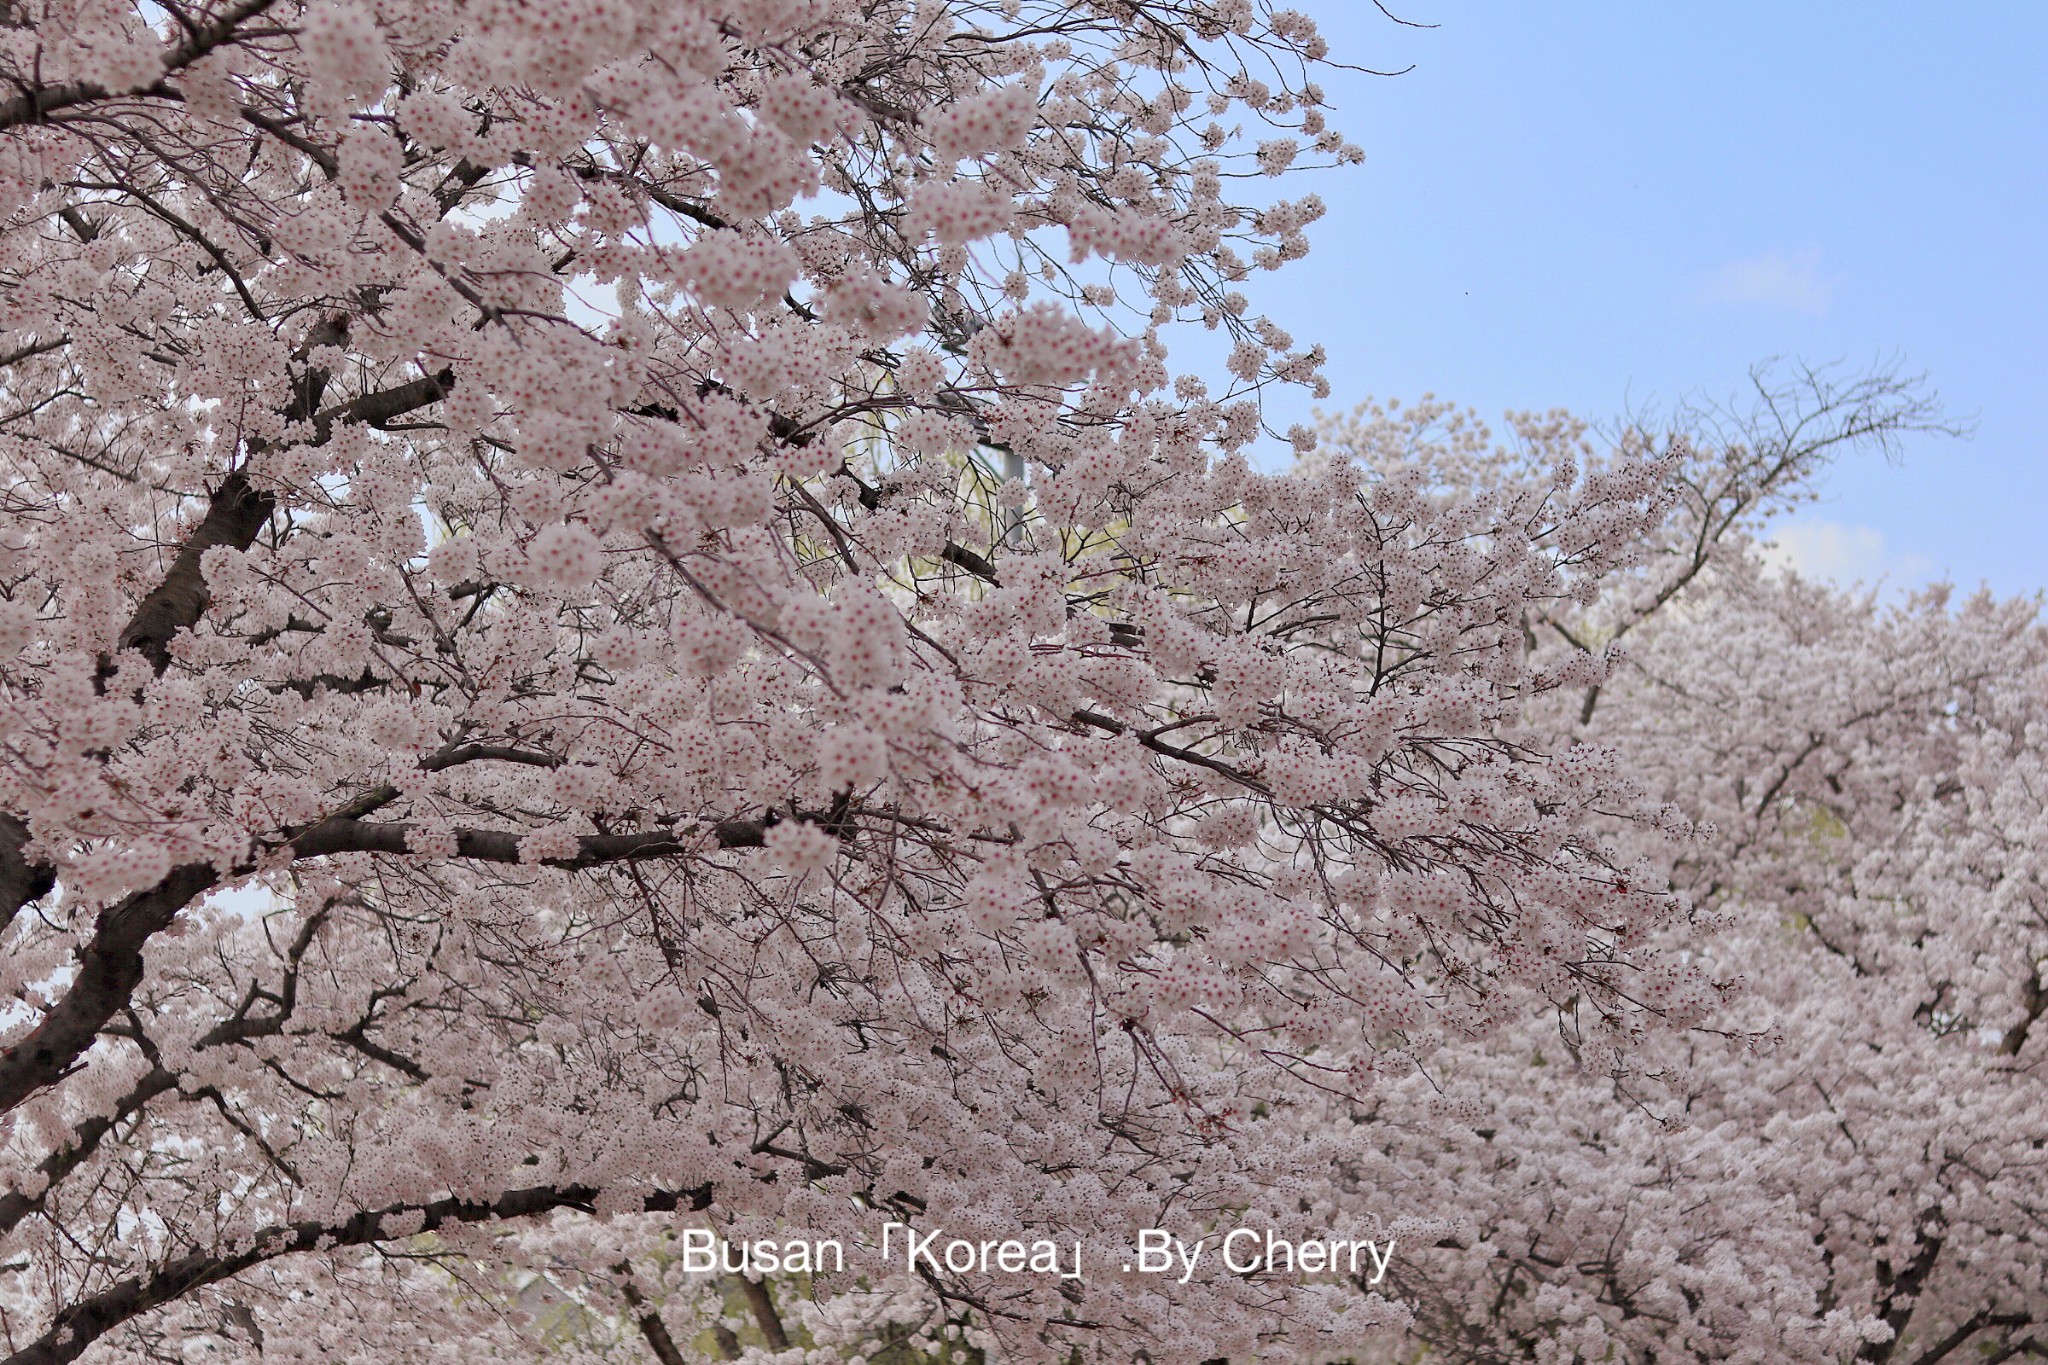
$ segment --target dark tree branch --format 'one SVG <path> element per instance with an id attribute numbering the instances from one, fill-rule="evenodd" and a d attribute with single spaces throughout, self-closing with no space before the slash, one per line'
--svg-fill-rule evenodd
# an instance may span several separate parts
<path id="1" fill-rule="evenodd" d="M 0 1054 L 0 1113 L 6 1113 L 36 1091 L 63 1078 L 91 1046 L 100 1029 L 128 1004 L 143 975 L 142 951 L 149 938 L 169 926 L 180 910 L 219 883 L 219 875 L 211 864 L 180 865 L 154 887 L 134 893 L 100 915 L 91 940 L 79 951 L 80 967 L 69 989 L 26 1039 Z M 411 822 L 367 822 L 350 815 L 333 815 L 286 841 L 293 860 L 354 852 L 408 855 Z M 669 831 L 581 836 L 575 854 L 543 860 L 549 866 L 572 870 L 686 855 L 692 847 L 693 828 L 681 835 Z M 718 848 L 762 847 L 768 829 L 785 818 L 816 824 L 843 838 L 852 831 L 845 809 L 824 812 L 766 813 L 758 818 L 725 820 L 710 829 Z M 514 831 L 464 830 L 456 832 L 457 857 L 497 863 L 520 863 L 520 834 Z M 379 1057 L 404 1071 L 402 1061 Z"/>
<path id="2" fill-rule="evenodd" d="M 347 816 L 334 816 L 315 824 L 287 843 L 295 859 L 355 852 L 407 855 L 409 835 L 417 827 L 409 821 L 370 822 Z M 693 845 L 688 834 L 681 835 L 668 831 L 580 836 L 575 854 L 542 860 L 546 866 L 572 870 L 685 855 Z M 711 828 L 717 846 L 724 849 L 761 847 L 768 829 L 787 817 L 844 833 L 844 816 L 836 821 L 830 813 L 801 812 L 791 818 L 772 811 L 760 818 L 723 820 Z M 455 831 L 456 857 L 498 863 L 520 863 L 519 843 L 523 836 L 514 831 L 464 829 Z"/>
<path id="3" fill-rule="evenodd" d="M 67 333 L 50 339 L 33 343 L 27 343 L 13 351 L 0 356 L 0 368 L 6 368 L 25 360 L 63 348 L 71 343 L 71 338 Z"/>
<path id="4" fill-rule="evenodd" d="M 2048 1009 L 2048 989 L 2044 989 L 2039 972 L 2022 985 L 2023 1016 L 2002 1036 L 1999 1051 L 2003 1056 L 2016 1057 L 2024 1047 L 2033 1026 Z"/>
<path id="5" fill-rule="evenodd" d="M 378 426 L 440 401 L 455 386 L 456 378 L 452 370 L 444 370 L 398 386 L 365 395 L 314 414 L 312 419 L 318 441 L 325 442 L 335 423 Z"/>
<path id="6" fill-rule="evenodd" d="M 0 929 L 4 929 L 21 908 L 47 894 L 55 886 L 55 870 L 49 864 L 29 861 L 23 850 L 31 839 L 26 825 L 14 816 L 0 812 Z"/>
<path id="7" fill-rule="evenodd" d="M 249 1249 L 227 1255 L 195 1253 L 165 1262 L 149 1274 L 130 1277 L 66 1307 L 46 1334 L 6 1358 L 0 1365 L 69 1365 L 103 1335 L 140 1315 L 281 1256 L 318 1249 L 367 1245 L 416 1235 L 453 1224 L 493 1222 L 532 1217 L 563 1209 L 592 1212 L 603 1192 L 591 1186 L 565 1185 L 513 1190 L 492 1201 L 448 1198 L 421 1205 L 403 1205 L 362 1212 L 341 1223 L 304 1221 L 271 1228 L 253 1238 Z M 712 1186 L 707 1184 L 682 1190 L 653 1192 L 639 1202 L 644 1212 L 674 1212 L 680 1209 L 702 1210 L 711 1204 Z"/>
<path id="8" fill-rule="evenodd" d="M 119 638 L 119 647 L 139 650 L 160 676 L 171 662 L 170 643 L 177 634 L 196 625 L 210 599 L 201 570 L 201 559 L 206 550 L 222 545 L 246 551 L 276 509 L 274 495 L 255 489 L 243 471 L 230 473 L 213 492 L 205 518 L 180 547 L 163 582 L 140 603 Z M 110 663 L 103 663 L 102 678 L 112 671 Z"/>
<path id="9" fill-rule="evenodd" d="M 154 1067 L 137 1082 L 135 1088 L 117 1102 L 114 1114 L 91 1117 L 74 1130 L 68 1142 L 44 1158 L 35 1169 L 43 1179 L 43 1191 L 52 1190 L 94 1154 L 107 1134 L 159 1096 L 175 1088 L 176 1076 L 162 1067 Z M 23 1218 L 41 1206 L 43 1195 L 31 1196 L 17 1189 L 0 1196 L 0 1236 L 12 1230 Z"/>
<path id="10" fill-rule="evenodd" d="M 99 915 L 92 938 L 78 951 L 78 969 L 70 987 L 26 1038 L 0 1053 L 0 1114 L 11 1110 L 36 1091 L 63 1078 L 92 1045 L 100 1029 L 129 1002 L 143 975 L 143 949 L 149 938 L 168 926 L 183 907 L 218 883 L 218 874 L 210 864 L 196 863 L 179 866 L 153 887 L 133 893 Z"/>
<path id="11" fill-rule="evenodd" d="M 789 1340 L 768 1288 L 764 1283 L 744 1275 L 737 1277 L 743 1294 L 770 1350 L 779 1352 L 789 1348 Z"/>
<path id="12" fill-rule="evenodd" d="M 678 1347 L 659 1314 L 640 1292 L 633 1279 L 630 1262 L 622 1261 L 614 1269 L 620 1280 L 622 1297 L 635 1315 L 635 1320 L 650 1348 L 662 1365 L 687 1365 L 687 1359 Z"/>
<path id="13" fill-rule="evenodd" d="M 50 115 L 68 109 L 115 99 L 141 97 L 180 98 L 161 78 L 148 87 L 129 91 L 113 91 L 90 81 L 53 86 L 34 86 L 0 105 L 0 130 L 46 122 Z M 244 0 L 206 27 L 194 30 L 185 42 L 164 54 L 165 75 L 182 70 L 218 48 L 234 40 L 238 27 L 269 9 L 275 0 Z"/>
<path id="14" fill-rule="evenodd" d="M 1877 1306 L 1879 1315 L 1892 1330 L 1893 1335 L 1883 1342 L 1866 1342 L 1856 1359 L 1883 1365 L 1890 1360 L 1919 1304 L 1921 1293 L 1940 1258 L 1946 1241 L 1933 1230 L 1941 1227 L 1938 1213 L 1923 1216 L 1931 1226 L 1923 1227 L 1918 1238 L 1918 1248 L 1903 1268 L 1895 1272 L 1887 1259 L 1876 1262 L 1877 1279 L 1884 1292 Z"/>

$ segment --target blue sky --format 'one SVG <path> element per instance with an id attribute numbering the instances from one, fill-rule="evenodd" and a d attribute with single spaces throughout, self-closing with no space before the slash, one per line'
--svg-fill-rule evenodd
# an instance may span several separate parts
<path id="1" fill-rule="evenodd" d="M 1885 575 L 1895 584 L 1940 577 L 2014 594 L 2048 586 L 2048 427 L 2040 417 L 2048 384 L 2048 4 L 1533 4 L 1503 0 L 1388 0 L 1397 14 L 1438 27 L 1399 28 L 1364 0 L 1293 0 L 1318 19 L 1338 59 L 1410 73 L 1391 78 L 1339 73 L 1324 82 L 1340 128 L 1366 151 L 1366 165 L 1314 178 L 1331 214 L 1312 229 L 1309 259 L 1257 282 L 1255 304 L 1298 337 L 1328 345 L 1335 403 L 1432 391 L 1497 418 L 1505 409 L 1565 407 L 1599 420 L 1636 405 L 1736 390 L 1751 363 L 1775 355 L 1866 364 L 1889 356 L 1928 376 L 1952 413 L 1976 420 L 1972 439 L 1909 438 L 1900 465 L 1863 455 L 1835 467 L 1820 505 L 1795 512 L 1788 539 L 1807 565 L 1843 578 Z"/>

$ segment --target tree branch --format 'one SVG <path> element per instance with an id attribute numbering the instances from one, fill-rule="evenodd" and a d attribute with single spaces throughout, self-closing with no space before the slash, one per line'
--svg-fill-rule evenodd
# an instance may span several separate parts
<path id="1" fill-rule="evenodd" d="M 622 1297 L 635 1315 L 635 1320 L 650 1348 L 662 1365 L 687 1365 L 687 1359 L 678 1347 L 659 1314 L 640 1292 L 633 1279 L 630 1262 L 622 1260 L 614 1269 L 620 1280 Z"/>
<path id="2" fill-rule="evenodd" d="M 0 130 L 46 122 L 51 114 L 67 109 L 108 100 L 144 96 L 182 98 L 160 79 L 150 85 L 126 91 L 114 91 L 92 82 L 78 82 L 55 86 L 35 86 L 0 105 Z M 244 0 L 209 26 L 194 31 L 185 42 L 164 55 L 165 75 L 177 72 L 234 39 L 236 28 L 270 8 L 276 0 Z"/>
<path id="3" fill-rule="evenodd" d="M 181 909 L 219 883 L 219 874 L 211 864 L 195 863 L 179 866 L 153 887 L 134 893 L 100 915 L 92 939 L 79 951 L 80 966 L 69 989 L 25 1040 L 0 1053 L 0 1113 L 6 1113 L 40 1088 L 62 1079 L 92 1045 L 100 1029 L 129 1002 L 143 975 L 142 951 L 149 938 L 169 926 Z M 333 815 L 286 841 L 293 860 L 354 852 L 408 855 L 413 822 L 367 822 L 350 815 Z M 581 836 L 575 854 L 544 860 L 545 865 L 570 870 L 685 855 L 693 846 L 694 827 L 680 835 L 671 831 Z M 785 818 L 816 824 L 844 839 L 852 829 L 844 809 L 823 812 L 765 813 L 758 818 L 720 821 L 710 829 L 718 848 L 762 847 L 768 830 Z M 457 857 L 497 863 L 520 863 L 519 832 L 463 829 L 456 832 Z"/>
<path id="4" fill-rule="evenodd" d="M 127 1004 L 143 976 L 142 950 L 149 938 L 168 926 L 183 907 L 215 885 L 219 875 L 209 863 L 179 865 L 153 887 L 133 893 L 99 915 L 92 938 L 79 950 L 79 967 L 70 987 L 26 1038 L 0 1053 L 0 1114 L 11 1110 L 34 1092 L 61 1079 L 92 1045 L 100 1029 Z"/>
<path id="5" fill-rule="evenodd" d="M 770 1350 L 781 1351 L 788 1349 L 790 1342 L 766 1284 L 744 1275 L 737 1277 L 741 1290 Z"/>
<path id="6" fill-rule="evenodd" d="M 2022 1003 L 2024 1011 L 2022 1018 L 2003 1035 L 1999 1048 L 2000 1055 L 2015 1058 L 2022 1050 L 2033 1026 L 2048 1009 L 2048 989 L 2044 989 L 2038 969 L 2036 973 L 2022 985 Z"/>
<path id="7" fill-rule="evenodd" d="M 154 1067 L 137 1082 L 136 1087 L 116 1103 L 114 1114 L 94 1116 L 77 1126 L 67 1143 L 49 1154 L 35 1169 L 43 1179 L 43 1193 L 53 1189 L 92 1156 L 108 1133 L 155 1098 L 175 1088 L 176 1075 L 161 1067 Z M 10 1231 L 41 1204 L 44 1194 L 30 1195 L 17 1189 L 0 1196 L 0 1236 Z"/>
<path id="8" fill-rule="evenodd" d="M 253 1238 L 248 1249 L 231 1254 L 194 1253 L 165 1262 L 151 1273 L 124 1279 L 63 1309 L 47 1333 L 5 1359 L 0 1365 L 69 1365 L 103 1335 L 144 1313 L 278 1257 L 311 1250 L 364 1245 L 418 1235 L 450 1224 L 490 1222 L 532 1217 L 563 1209 L 592 1212 L 603 1192 L 587 1185 L 540 1186 L 508 1192 L 491 1201 L 448 1198 L 421 1205 L 401 1205 L 361 1213 L 339 1224 L 303 1221 L 271 1228 Z M 639 1202 L 642 1212 L 701 1210 L 710 1206 L 713 1187 L 708 1183 L 683 1190 L 653 1192 Z"/>
<path id="9" fill-rule="evenodd" d="M 407 840 L 417 826 L 407 821 L 371 822 L 339 814 L 314 824 L 287 842 L 295 860 L 353 852 L 370 852 L 403 855 L 412 851 Z M 572 870 L 683 855 L 690 850 L 692 829 L 680 835 L 670 831 L 579 836 L 575 854 L 542 860 L 546 866 Z M 794 819 L 844 834 L 844 815 L 835 818 L 830 812 L 800 812 L 791 817 L 772 811 L 759 818 L 723 820 L 711 828 L 717 846 L 724 849 L 761 847 L 768 829 L 785 819 Z M 455 831 L 456 857 L 496 863 L 520 863 L 519 843 L 524 836 L 515 831 L 462 829 Z"/>
<path id="10" fill-rule="evenodd" d="M 276 508 L 274 495 L 255 489 L 243 471 L 231 472 L 213 492 L 205 518 L 180 547 L 164 580 L 140 603 L 119 638 L 119 647 L 137 649 L 149 660 L 158 676 L 164 673 L 170 664 L 170 643 L 177 634 L 196 625 L 210 599 L 200 567 L 204 551 L 220 545 L 246 551 Z M 111 673 L 111 661 L 102 661 L 102 680 Z"/>
<path id="11" fill-rule="evenodd" d="M 47 894 L 55 886 L 55 869 L 46 863 L 30 862 L 23 851 L 30 840 L 30 834 L 25 824 L 12 815 L 0 813 L 0 930 L 4 930 L 21 908 Z"/>

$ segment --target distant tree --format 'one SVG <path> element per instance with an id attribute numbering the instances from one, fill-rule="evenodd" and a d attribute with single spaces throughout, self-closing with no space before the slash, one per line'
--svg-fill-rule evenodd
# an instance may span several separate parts
<path id="1" fill-rule="evenodd" d="M 1598 743 L 1645 791 L 1699 821 L 1698 838 L 1634 847 L 1696 910 L 1666 945 L 1741 991 L 1683 1031 L 1651 1030 L 1623 1075 L 1585 1057 L 1541 1012 L 1486 1038 L 1451 1038 L 1418 1074 L 1362 1103 L 1305 1108 L 1286 1121 L 1313 1131 L 1349 1126 L 1366 1135 L 1336 1173 L 1330 1207 L 1409 1212 L 1407 1246 L 1387 1277 L 1416 1316 L 1412 1335 L 1427 1360 L 1938 1362 L 2028 1359 L 2048 1353 L 2048 1296 L 2037 1215 L 2048 1197 L 2038 1077 L 2048 1001 L 2048 874 L 2039 852 L 2048 815 L 2048 644 L 2035 601 L 1955 600 L 1945 587 L 1893 602 L 1765 572 L 1753 538 L 1771 507 L 1807 497 L 1828 453 L 1946 424 L 1924 387 L 1892 370 L 1758 374 L 1759 405 L 1714 424 L 1680 410 L 1679 499 L 1632 589 L 1618 579 L 1592 608 L 1559 611 L 1537 648 L 1569 655 L 1625 637 L 1631 652 L 1602 689 L 1535 721 L 1537 728 Z M 1414 441 L 1392 424 L 1350 421 L 1330 434 L 1370 463 Z M 1433 1117 L 1458 1112 L 1465 1131 L 1448 1142 Z"/>

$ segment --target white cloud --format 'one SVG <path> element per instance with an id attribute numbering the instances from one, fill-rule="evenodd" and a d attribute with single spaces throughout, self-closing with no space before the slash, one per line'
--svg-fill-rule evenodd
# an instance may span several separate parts
<path id="1" fill-rule="evenodd" d="M 1827 312 L 1833 286 L 1819 274 L 1820 254 L 1816 249 L 1792 255 L 1776 251 L 1727 263 L 1705 281 L 1699 295 L 1704 302 L 1757 305 L 1818 316 Z"/>
<path id="2" fill-rule="evenodd" d="M 1804 578 L 1829 581 L 1840 587 L 1886 579 L 1896 585 L 1926 580 L 1936 572 L 1933 562 L 1923 555 L 1888 551 L 1883 534 L 1868 526 L 1851 526 L 1829 521 L 1806 521 L 1776 527 L 1763 549 L 1765 561 L 1773 570 L 1795 572 Z"/>

